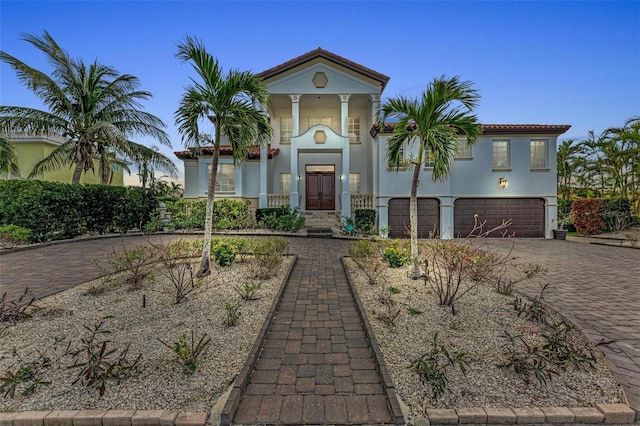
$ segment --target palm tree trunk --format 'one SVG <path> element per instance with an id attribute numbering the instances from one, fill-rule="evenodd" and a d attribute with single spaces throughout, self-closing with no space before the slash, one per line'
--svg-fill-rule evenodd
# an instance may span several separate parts
<path id="1" fill-rule="evenodd" d="M 72 178 L 72 184 L 78 184 L 80 183 L 80 179 L 83 171 L 83 167 L 82 162 L 78 161 L 77 160 L 76 164 Z"/>
<path id="2" fill-rule="evenodd" d="M 419 253 L 418 252 L 418 237 L 417 192 L 419 181 L 419 175 L 421 166 L 421 162 L 416 162 L 414 165 L 411 187 L 410 198 L 410 237 L 411 255 L 413 266 L 412 278 L 416 279 L 420 277 L 420 272 L 418 260 Z"/>
<path id="3" fill-rule="evenodd" d="M 212 219 L 214 208 L 216 181 L 219 157 L 219 144 L 217 141 L 214 145 L 214 150 L 212 160 L 211 174 L 209 179 L 208 186 L 204 234 L 204 242 L 200 266 L 196 276 L 200 278 L 210 275 L 210 257 L 211 249 L 212 227 Z"/>

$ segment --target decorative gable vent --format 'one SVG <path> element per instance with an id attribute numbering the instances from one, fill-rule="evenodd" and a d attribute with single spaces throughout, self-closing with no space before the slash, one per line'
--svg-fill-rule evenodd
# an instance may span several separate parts
<path id="1" fill-rule="evenodd" d="M 316 144 L 323 144 L 326 142 L 327 138 L 327 136 L 324 130 L 316 130 L 314 134 L 314 140 Z"/>
<path id="2" fill-rule="evenodd" d="M 313 78 L 312 77 L 312 81 L 316 88 L 324 88 L 328 82 L 328 79 L 324 72 L 316 72 Z"/>

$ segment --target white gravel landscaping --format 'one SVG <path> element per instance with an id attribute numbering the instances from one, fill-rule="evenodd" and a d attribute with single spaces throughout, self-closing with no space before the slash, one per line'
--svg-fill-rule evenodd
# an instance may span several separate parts
<path id="1" fill-rule="evenodd" d="M 398 394 L 410 408 L 414 416 L 424 417 L 428 408 L 485 407 L 570 407 L 593 406 L 597 403 L 624 403 L 622 392 L 608 368 L 600 351 L 593 347 L 582 334 L 575 330 L 570 333 L 570 339 L 575 345 L 588 348 L 596 359 L 595 367 L 583 370 L 572 367 L 561 370 L 544 387 L 533 377 L 527 383 L 511 369 L 499 367 L 507 361 L 505 349 L 507 341 L 502 335 L 506 331 L 512 335 L 522 335 L 531 344 L 542 341 L 544 332 L 538 324 L 518 316 L 513 307 L 514 296 L 501 296 L 486 284 L 478 286 L 455 303 L 456 315 L 452 314 L 451 308 L 438 305 L 438 298 L 424 281 L 408 278 L 409 266 L 394 269 L 387 267 L 385 283 L 371 285 L 355 263 L 349 258 L 347 263 L 383 354 L 388 369 L 395 383 Z M 438 342 L 444 344 L 448 351 L 466 353 L 470 367 L 464 376 L 457 367 L 448 369 L 448 390 L 443 397 L 434 400 L 429 386 L 421 383 L 419 376 L 410 367 L 412 361 L 431 349 L 433 335 L 438 332 Z M 393 327 L 375 318 L 378 314 L 386 311 L 380 300 L 381 292 L 389 293 L 389 285 L 400 291 L 390 296 L 401 309 Z M 548 320 L 553 323 L 561 321 L 561 317 L 554 313 Z M 423 314 L 409 315 L 408 308 L 419 310 Z"/>

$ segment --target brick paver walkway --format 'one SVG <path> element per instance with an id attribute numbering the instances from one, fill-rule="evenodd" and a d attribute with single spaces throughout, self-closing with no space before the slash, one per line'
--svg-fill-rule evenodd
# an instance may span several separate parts
<path id="1" fill-rule="evenodd" d="M 631 406 L 638 412 L 640 405 L 640 250 L 586 244 L 577 242 L 529 239 L 517 241 L 514 253 L 521 261 L 536 262 L 549 269 L 546 280 L 552 284 L 545 294 L 545 300 L 578 325 L 594 343 L 605 343 L 600 346 L 629 397 Z M 110 252 L 111 247 L 133 246 L 147 240 L 145 236 L 88 241 L 45 247 L 0 256 L 0 294 L 7 290 L 9 298 L 18 296 L 27 284 L 38 298 L 54 293 L 97 276 L 92 260 Z M 311 275 L 330 276 L 339 265 L 338 254 L 345 250 L 347 243 L 331 240 L 290 238 L 290 251 L 300 255 L 301 286 L 288 289 L 299 297 L 309 297 L 309 304 L 294 308 L 292 315 L 313 315 L 311 300 Z M 535 283 L 522 287 L 527 294 L 535 295 L 539 290 Z M 201 238 L 198 236 L 176 236 L 172 238 Z M 332 371 L 336 390 L 336 378 L 343 377 Z M 311 262 L 314 258 L 323 259 L 322 262 Z M 328 384 L 314 382 L 314 391 L 316 386 Z M 342 295 L 337 283 L 335 292 Z M 319 340 L 316 330 L 316 348 Z M 494 245 L 499 246 L 504 242 L 498 241 Z M 334 364 L 308 364 L 312 366 Z"/>
<path id="2" fill-rule="evenodd" d="M 298 249 L 299 258 L 284 292 L 271 328 L 233 422 L 237 424 L 376 424 L 392 422 L 387 396 L 378 373 L 364 328 L 340 261 L 345 245 L 329 240 L 310 240 L 303 254 Z"/>

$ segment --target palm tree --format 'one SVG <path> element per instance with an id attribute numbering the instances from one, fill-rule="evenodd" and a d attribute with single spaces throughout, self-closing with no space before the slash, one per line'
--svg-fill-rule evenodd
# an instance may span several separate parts
<path id="1" fill-rule="evenodd" d="M 143 188 L 147 188 L 147 183 L 151 181 L 155 178 L 155 170 L 158 169 L 167 173 L 169 178 L 178 178 L 178 171 L 174 163 L 161 153 L 156 145 L 150 148 L 140 145 L 136 153 L 132 156 L 134 161 L 138 167 L 140 180 Z"/>
<path id="2" fill-rule="evenodd" d="M 232 148 L 234 164 L 238 164 L 245 160 L 248 149 L 256 145 L 263 146 L 271 139 L 272 131 L 268 118 L 261 108 L 267 104 L 269 94 L 263 81 L 256 77 L 252 73 L 232 70 L 224 74 L 216 58 L 208 53 L 201 41 L 188 37 L 183 42 L 178 44 L 177 58 L 184 62 L 190 62 L 199 77 L 199 82 L 192 78 L 192 84 L 187 87 L 175 116 L 179 131 L 186 147 L 198 148 L 212 144 L 214 148 L 208 186 L 203 252 L 198 276 L 207 276 L 210 272 L 210 247 L 212 228 L 212 221 L 221 137 L 224 133 L 227 137 Z M 214 128 L 214 138 L 201 132 L 201 126 L 208 117 Z"/>
<path id="3" fill-rule="evenodd" d="M 18 79 L 41 99 L 48 111 L 16 106 L 0 106 L 0 133 L 16 132 L 34 134 L 50 134 L 61 135 L 66 141 L 35 166 L 29 177 L 34 177 L 45 171 L 54 170 L 66 165 L 74 167 L 72 183 L 79 183 L 82 174 L 94 169 L 94 161 L 99 160 L 101 183 L 108 183 L 111 163 L 115 155 L 134 156 L 139 148 L 128 139 L 132 135 L 149 136 L 170 147 L 169 137 L 164 131 L 165 124 L 158 118 L 139 109 L 141 101 L 151 98 L 150 92 L 138 90 L 139 82 L 137 77 L 126 74 L 120 74 L 112 67 L 106 66 L 95 61 L 88 66 L 80 60 L 72 58 L 61 48 L 46 30 L 42 37 L 27 34 L 23 39 L 44 53 L 54 69 L 50 76 L 29 66 L 6 52 L 0 50 L 0 60 L 8 64 L 16 71 Z"/>
<path id="4" fill-rule="evenodd" d="M 411 253 L 414 263 L 414 277 L 419 276 L 417 232 L 417 193 L 421 165 L 427 160 L 433 163 L 432 178 L 434 182 L 446 179 L 451 169 L 451 162 L 455 154 L 458 137 L 465 135 L 468 146 L 473 146 L 481 130 L 477 116 L 471 113 L 477 105 L 480 97 L 470 81 L 460 81 L 458 77 L 448 78 L 442 76 L 432 81 L 419 99 L 411 99 L 400 97 L 388 100 L 381 108 L 379 125 L 383 125 L 388 120 L 395 122 L 393 135 L 388 141 L 387 156 L 391 164 L 400 165 L 400 154 L 403 147 L 418 142 L 418 152 L 413 162 L 413 173 L 410 196 L 410 221 Z"/>
<path id="5" fill-rule="evenodd" d="M 571 139 L 562 141 L 558 147 L 557 154 L 557 184 L 559 197 L 563 199 L 570 199 L 572 192 L 572 180 L 578 167 L 580 155 L 583 153 L 583 146 Z"/>
<path id="6" fill-rule="evenodd" d="M 19 177 L 20 174 L 17 155 L 15 151 L 14 146 L 5 138 L 0 138 L 0 176 L 13 177 Z"/>

